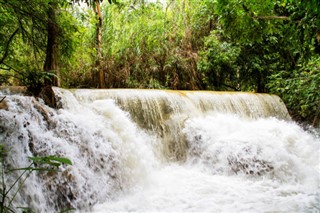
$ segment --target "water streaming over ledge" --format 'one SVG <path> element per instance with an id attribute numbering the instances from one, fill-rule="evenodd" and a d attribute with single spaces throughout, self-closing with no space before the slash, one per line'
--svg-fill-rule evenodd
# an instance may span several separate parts
<path id="1" fill-rule="evenodd" d="M 0 99 L 6 93 L 6 104 L 8 109 L 0 109 L 0 139 L 9 151 L 7 162 L 8 167 L 22 168 L 29 164 L 28 156 L 56 155 L 71 158 L 72 166 L 62 166 L 59 173 L 34 173 L 28 178 L 24 188 L 16 199 L 15 206 L 28 206 L 39 212 L 51 212 L 73 207 L 79 211 L 112 212 L 245 212 L 277 211 L 288 212 L 319 212 L 320 192 L 320 164 L 319 160 L 320 144 L 318 137 L 304 130 L 291 121 L 286 108 L 279 97 L 266 94 L 210 92 L 198 91 L 128 90 L 69 90 L 54 88 L 61 108 L 57 110 L 48 107 L 39 100 L 29 97 L 2 92 Z M 13 182 L 16 176 L 5 175 L 7 183 Z"/>
<path id="2" fill-rule="evenodd" d="M 150 131 L 158 135 L 162 141 L 162 152 L 167 158 L 177 160 L 185 158 L 187 149 L 186 145 L 186 141 L 181 131 L 184 126 L 185 121 L 191 118 L 202 116 L 212 112 L 227 113 L 233 113 L 246 118 L 258 118 L 275 117 L 280 119 L 289 120 L 290 117 L 284 104 L 278 96 L 265 94 L 242 93 L 203 91 L 183 91 L 161 90 L 122 89 L 104 90 L 86 90 L 82 89 L 73 91 L 74 96 L 80 103 L 88 103 L 99 100 L 110 99 L 114 100 L 124 111 L 129 112 L 132 119 L 142 128 Z M 66 92 L 57 88 L 56 94 Z"/>

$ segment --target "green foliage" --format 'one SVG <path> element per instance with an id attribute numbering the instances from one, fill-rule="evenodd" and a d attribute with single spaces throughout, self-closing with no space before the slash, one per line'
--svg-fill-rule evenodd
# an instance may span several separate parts
<path id="1" fill-rule="evenodd" d="M 62 86 L 67 87 L 90 87 L 90 71 L 94 63 L 96 57 L 95 54 L 93 34 L 92 26 L 94 26 L 94 18 L 91 10 L 77 6 L 75 5 L 72 11 L 68 10 L 62 11 L 58 21 L 60 27 L 62 31 L 61 36 L 59 41 L 60 43 L 60 56 L 58 65 L 60 69 L 60 75 Z"/>
<path id="2" fill-rule="evenodd" d="M 5 1 L 0 0 L 0 10 L 4 13 L 0 15 L 0 19 L 4 18 L 5 22 L 1 22 L 0 35 L 8 35 L 0 45 L 0 73 L 2 76 L 1 83 L 26 85 L 32 94 L 37 94 L 39 89 L 44 83 L 44 78 L 48 77 L 47 73 L 42 73 L 45 56 L 47 37 L 47 26 L 48 20 L 47 11 L 49 7 L 49 0 L 39 0 L 17 1 L 19 0 Z M 12 33 L 14 29 L 16 33 Z"/>
<path id="3" fill-rule="evenodd" d="M 197 18 L 199 17 L 209 23 L 210 18 L 204 18 L 205 14 L 204 3 L 199 4 L 199 1 L 170 1 L 165 7 L 160 3 L 136 3 L 128 1 L 121 1 L 121 6 L 104 4 L 104 20 L 105 26 L 103 34 L 103 51 L 106 70 L 108 78 L 107 81 L 108 87 L 125 87 L 158 88 L 193 89 L 199 89 L 199 84 L 200 74 L 196 72 L 197 54 L 197 50 L 202 43 L 199 38 L 208 32 L 208 27 L 201 22 L 197 22 Z"/>
<path id="4" fill-rule="evenodd" d="M 72 165 L 72 162 L 67 158 L 63 158 L 55 156 L 46 156 L 44 157 L 29 157 L 33 164 L 38 165 L 47 165 L 51 166 L 58 167 L 63 164 Z M 34 170 L 39 170 L 39 168 L 31 168 Z"/>
<path id="5" fill-rule="evenodd" d="M 72 165 L 72 162 L 67 158 L 59 157 L 55 156 L 35 157 L 29 157 L 30 163 L 29 167 L 21 168 L 16 168 L 10 169 L 5 166 L 5 158 L 7 157 L 8 153 L 4 146 L 0 144 L 0 157 L 1 177 L 0 200 L 0 212 L 15 212 L 19 209 L 22 209 L 22 212 L 33 212 L 33 210 L 28 207 L 18 207 L 12 206 L 16 196 L 19 192 L 25 183 L 25 182 L 32 172 L 36 171 L 49 172 L 57 172 L 59 167 L 63 164 Z M 5 182 L 5 175 L 10 175 L 11 172 L 15 172 L 18 171 L 22 171 L 19 175 L 11 185 Z"/>
<path id="6" fill-rule="evenodd" d="M 296 68 L 293 72 L 289 73 L 285 71 L 281 71 L 275 74 L 270 77 L 270 82 L 268 85 L 271 91 L 275 93 L 280 95 L 290 110 L 292 115 L 299 120 L 309 121 L 310 123 L 314 122 L 315 125 L 318 119 L 320 106 L 320 56 L 316 57 L 312 57 L 309 61 L 305 63 L 299 63 Z"/>
<path id="7" fill-rule="evenodd" d="M 76 56 L 76 51 L 80 50 L 88 51 L 83 48 L 81 50 L 82 45 L 83 32 L 88 30 L 81 26 L 71 11 L 69 1 L 65 0 L 28 0 L 27 2 L 18 0 L 6 1 L 1 0 L 0 3 L 0 54 L 0 83 L 25 85 L 31 83 L 33 87 L 41 87 L 43 83 L 48 83 L 48 81 L 43 81 L 43 78 L 52 77 L 47 75 L 47 73 L 43 73 L 43 69 L 47 53 L 46 51 L 48 35 L 47 24 L 52 21 L 48 15 L 49 3 L 56 2 L 58 6 L 57 13 L 57 23 L 58 40 L 54 45 L 58 46 L 59 56 L 57 62 L 63 74 L 60 80 L 65 81 L 64 85 L 68 87 L 71 83 L 65 78 L 67 70 L 77 69 L 80 67 L 84 69 L 91 66 L 91 62 L 91 57 L 89 63 L 87 59 L 87 54 L 84 54 L 86 60 L 77 61 L 75 57 L 80 58 L 80 53 Z M 83 61 L 90 64 L 90 66 L 83 67 Z M 34 76 L 36 79 L 27 78 Z M 40 83 L 38 86 L 32 83 Z M 55 72 L 55 70 L 50 71 Z"/>
<path id="8" fill-rule="evenodd" d="M 319 16 L 320 1 L 298 1 L 284 0 L 280 1 L 272 0 L 265 1 L 259 0 L 250 1 L 236 0 L 217 0 L 213 7 L 219 22 L 215 30 L 206 38 L 204 47 L 199 53 L 198 70 L 204 73 L 204 79 L 207 87 L 219 90 L 226 90 L 226 83 L 230 88 L 263 92 L 273 92 L 281 96 L 286 103 L 291 113 L 295 118 L 315 123 L 319 118 L 319 82 L 318 78 L 319 74 L 320 34 L 320 14 Z"/>
<path id="9" fill-rule="evenodd" d="M 217 0 L 217 13 L 221 16 L 220 21 L 222 38 L 230 43 L 235 44 L 241 48 L 241 52 L 237 61 L 238 69 L 240 70 L 239 81 L 244 85 L 241 89 L 256 88 L 255 91 L 266 91 L 266 84 L 270 75 L 280 70 L 289 70 L 293 69 L 301 58 L 307 59 L 314 53 L 318 19 L 316 13 L 310 9 L 305 10 L 308 4 L 301 4 L 295 1 L 277 1 L 273 0 L 263 1 L 259 0 L 255 1 L 247 1 L 233 0 L 229 1 L 221 0 Z"/>
<path id="10" fill-rule="evenodd" d="M 219 38 L 218 33 L 212 30 L 212 34 L 208 36 L 205 40 L 204 48 L 199 54 L 200 58 L 198 64 L 198 70 L 204 74 L 204 81 L 208 88 L 216 90 L 227 90 L 231 88 L 233 90 L 239 90 L 237 83 L 237 78 L 238 72 L 237 68 L 236 61 L 239 56 L 241 49 L 225 41 L 220 41 Z"/>
<path id="11" fill-rule="evenodd" d="M 39 72 L 38 70 L 34 70 L 30 69 L 32 70 L 27 70 L 23 72 L 21 77 L 20 84 L 24 86 L 26 86 L 28 92 L 32 95 L 37 97 L 41 91 L 41 89 L 47 84 L 45 83 L 51 81 L 52 77 L 56 75 L 55 74 L 51 72 Z"/>

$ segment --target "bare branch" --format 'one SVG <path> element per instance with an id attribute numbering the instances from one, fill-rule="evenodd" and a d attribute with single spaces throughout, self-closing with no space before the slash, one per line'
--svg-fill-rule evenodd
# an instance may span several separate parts
<path id="1" fill-rule="evenodd" d="M 5 96 L 0 100 L 0 104 L 3 100 L 4 102 L 4 99 L 7 97 Z"/>
<path id="2" fill-rule="evenodd" d="M 16 70 L 16 69 L 9 65 L 5 63 L 2 63 L 10 69 L 6 69 L 8 70 L 12 70 L 16 73 L 17 73 L 22 76 L 23 76 L 23 72 L 21 71 Z"/>
<path id="3" fill-rule="evenodd" d="M 289 20 L 289 17 L 285 16 L 253 16 L 252 18 L 256 19 L 267 20 Z"/>
<path id="4" fill-rule="evenodd" d="M 244 11 L 248 14 L 249 14 L 250 17 L 254 19 L 263 20 L 289 20 L 289 17 L 285 16 L 278 16 L 274 15 L 266 16 L 255 16 L 253 12 L 248 9 L 243 3 L 242 6 L 242 7 Z"/>
<path id="5" fill-rule="evenodd" d="M 18 27 L 10 37 L 6 45 L 5 51 L 3 56 L 2 57 L 0 61 L 0 65 L 1 64 L 3 63 L 5 59 L 8 55 L 10 44 L 12 41 L 15 35 L 18 33 L 19 29 Z"/>

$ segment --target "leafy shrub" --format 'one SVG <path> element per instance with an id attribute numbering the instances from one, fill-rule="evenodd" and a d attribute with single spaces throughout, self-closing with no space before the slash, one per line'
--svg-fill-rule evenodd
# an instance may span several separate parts
<path id="1" fill-rule="evenodd" d="M 239 48 L 231 44 L 224 41 L 220 41 L 217 32 L 213 31 L 210 36 L 206 37 L 205 40 L 204 48 L 199 54 L 200 58 L 198 64 L 198 70 L 203 73 L 203 80 L 209 89 L 222 90 L 231 89 L 238 90 L 237 85 L 234 80 L 237 79 L 237 67 L 236 62 L 238 55 L 239 57 L 240 50 Z"/>
<path id="2" fill-rule="evenodd" d="M 320 56 L 315 56 L 311 58 L 311 59 L 304 63 L 299 63 L 296 68 L 293 72 L 281 71 L 271 76 L 268 86 L 271 91 L 279 95 L 284 101 L 289 109 L 291 114 L 295 119 L 308 121 L 316 126 L 319 121 L 320 97 Z"/>

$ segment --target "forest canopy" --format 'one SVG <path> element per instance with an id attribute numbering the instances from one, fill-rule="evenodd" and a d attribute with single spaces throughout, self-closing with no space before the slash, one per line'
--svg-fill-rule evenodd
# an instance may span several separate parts
<path id="1" fill-rule="evenodd" d="M 292 116 L 298 120 L 316 124 L 319 120 L 320 98 L 320 2 L 316 0 L 303 1 L 298 0 L 156 0 L 11 0 L 0 0 L 0 85 L 25 85 L 35 96 L 44 85 L 53 85 L 71 88 L 149 88 L 199 90 L 219 90 L 265 92 L 277 94 L 284 100 Z"/>

